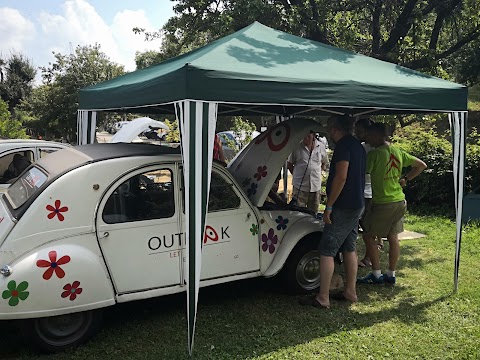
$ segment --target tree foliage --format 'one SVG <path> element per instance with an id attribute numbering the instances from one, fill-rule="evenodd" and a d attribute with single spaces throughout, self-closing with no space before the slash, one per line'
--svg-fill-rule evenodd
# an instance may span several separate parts
<path id="1" fill-rule="evenodd" d="M 21 122 L 16 120 L 12 119 L 6 102 L 0 99 L 0 137 L 5 138 L 12 138 L 16 139 L 23 138 L 27 138 L 25 130 L 22 126 Z"/>
<path id="2" fill-rule="evenodd" d="M 480 2 L 476 0 L 343 0 L 339 1 L 321 0 L 179 0 L 174 7 L 175 14 L 160 31 L 155 33 L 145 33 L 147 40 L 162 36 L 163 44 L 157 59 L 165 59 L 182 53 L 245 27 L 256 20 L 268 26 L 310 39 L 333 45 L 395 63 L 446 77 L 446 71 L 455 71 L 454 75 L 463 80 L 470 69 L 455 64 L 454 58 L 480 37 Z M 473 45 L 470 52 L 463 55 L 465 59 L 475 57 L 479 64 L 476 49 Z M 466 65 L 472 62 L 466 60 L 461 63 Z"/>
<path id="3" fill-rule="evenodd" d="M 30 94 L 33 88 L 33 84 L 36 73 L 36 69 L 28 58 L 21 54 L 12 54 L 7 58 L 0 58 L 0 98 L 8 104 L 9 112 L 13 114 L 16 106 L 18 106 L 22 100 L 26 99 Z"/>
<path id="4" fill-rule="evenodd" d="M 66 55 L 54 52 L 55 62 L 47 67 L 41 67 L 43 84 L 34 91 L 29 101 L 24 104 L 22 108 L 29 111 L 31 115 L 35 117 L 37 124 L 30 124 L 50 131 L 57 137 L 63 136 L 71 142 L 75 141 L 77 124 L 78 96 L 81 88 L 111 79 L 120 75 L 124 74 L 124 67 L 113 62 L 101 51 L 99 44 L 92 46 L 77 46 L 73 53 Z"/>

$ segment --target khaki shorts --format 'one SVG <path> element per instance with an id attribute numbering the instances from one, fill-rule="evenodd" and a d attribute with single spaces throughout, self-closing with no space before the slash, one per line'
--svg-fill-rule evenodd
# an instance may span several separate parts
<path id="1" fill-rule="evenodd" d="M 320 201 L 320 191 L 314 192 L 312 192 L 302 191 L 297 188 L 293 187 L 293 195 L 297 200 L 297 206 L 304 207 L 306 207 L 312 210 L 316 213 L 318 213 L 319 209 Z"/>
<path id="2" fill-rule="evenodd" d="M 364 224 L 364 232 L 369 235 L 383 237 L 390 235 L 395 235 L 403 232 L 404 215 L 406 211 L 406 201 L 404 200 L 398 202 L 382 204 L 376 204 L 372 203 L 369 209 L 367 209 L 363 222 Z"/>

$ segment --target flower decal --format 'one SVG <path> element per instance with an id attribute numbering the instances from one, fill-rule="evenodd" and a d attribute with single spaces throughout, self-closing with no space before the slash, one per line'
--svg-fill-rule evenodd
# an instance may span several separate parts
<path id="1" fill-rule="evenodd" d="M 251 226 L 250 231 L 251 232 L 253 236 L 257 234 L 258 234 L 258 225 L 256 224 L 252 224 L 252 228 Z"/>
<path id="2" fill-rule="evenodd" d="M 277 244 L 278 240 L 278 238 L 276 234 L 275 236 L 274 229 L 272 228 L 268 230 L 268 235 L 266 234 L 262 234 L 262 242 L 263 242 L 262 246 L 262 250 L 265 252 L 268 250 L 270 254 L 273 254 L 275 250 L 275 245 Z"/>
<path id="3" fill-rule="evenodd" d="M 15 306 L 19 304 L 20 300 L 25 301 L 28 297 L 30 292 L 24 290 L 28 289 L 28 282 L 24 281 L 17 285 L 15 281 L 11 280 L 7 285 L 7 290 L 3 290 L 2 297 L 4 299 L 9 299 L 8 304 L 11 306 Z"/>
<path id="4" fill-rule="evenodd" d="M 48 219 L 52 219 L 56 216 L 58 216 L 59 221 L 64 221 L 64 216 L 60 213 L 68 211 L 68 207 L 65 206 L 61 207 L 61 202 L 60 200 L 56 200 L 54 206 L 50 205 L 47 205 L 46 208 L 50 212 L 47 216 Z"/>
<path id="5" fill-rule="evenodd" d="M 253 183 L 249 186 L 251 187 L 247 189 L 247 194 L 248 196 L 252 196 L 256 194 L 258 186 L 257 184 Z"/>
<path id="6" fill-rule="evenodd" d="M 50 261 L 44 260 L 38 260 L 36 264 L 38 267 L 45 268 L 49 268 L 44 272 L 43 277 L 45 280 L 49 280 L 52 276 L 54 271 L 58 278 L 64 278 L 65 274 L 64 270 L 60 266 L 68 263 L 72 259 L 67 255 L 63 256 L 57 260 L 57 251 L 50 251 L 48 254 Z"/>
<path id="7" fill-rule="evenodd" d="M 257 173 L 253 176 L 255 177 L 257 181 L 259 181 L 264 177 L 267 175 L 267 167 L 265 166 L 259 166 L 257 169 Z"/>
<path id="8" fill-rule="evenodd" d="M 278 216 L 278 218 L 274 221 L 278 224 L 277 226 L 277 230 L 285 230 L 289 221 L 287 218 L 283 218 L 282 216 Z"/>
<path id="9" fill-rule="evenodd" d="M 61 297 L 64 298 L 70 297 L 71 301 L 75 300 L 77 296 L 78 295 L 82 293 L 83 289 L 78 286 L 80 286 L 80 282 L 79 281 L 75 281 L 71 284 L 67 284 L 63 287 L 64 291 L 62 292 Z"/>
<path id="10" fill-rule="evenodd" d="M 243 187 L 247 187 L 249 186 L 251 182 L 251 178 L 246 177 L 243 181 L 242 184 Z"/>

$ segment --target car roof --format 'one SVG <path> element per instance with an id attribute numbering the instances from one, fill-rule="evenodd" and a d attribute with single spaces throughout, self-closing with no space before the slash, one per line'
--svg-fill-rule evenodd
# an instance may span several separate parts
<path id="1" fill-rule="evenodd" d="M 21 146 L 44 146 L 67 147 L 70 145 L 68 144 L 50 141 L 31 139 L 0 139 L 0 147 L 16 145 Z"/>

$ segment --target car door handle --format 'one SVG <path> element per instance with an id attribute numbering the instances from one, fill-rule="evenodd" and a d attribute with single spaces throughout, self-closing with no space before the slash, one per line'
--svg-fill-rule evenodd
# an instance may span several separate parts
<path id="1" fill-rule="evenodd" d="M 102 237 L 101 235 L 99 238 L 100 239 L 101 239 L 105 238 L 109 236 L 109 232 L 104 232 Z"/>

